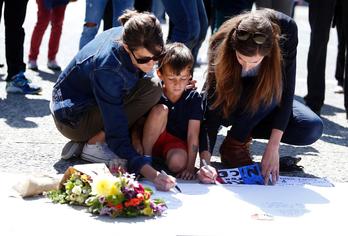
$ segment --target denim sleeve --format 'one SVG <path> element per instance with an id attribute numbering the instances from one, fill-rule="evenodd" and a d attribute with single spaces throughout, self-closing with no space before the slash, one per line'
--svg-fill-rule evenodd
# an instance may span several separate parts
<path id="1" fill-rule="evenodd" d="M 283 77 L 283 91 L 281 100 L 280 104 L 277 108 L 273 125 L 272 127 L 283 131 L 286 129 L 292 110 L 292 106 L 294 97 L 296 74 L 296 62 L 298 39 L 298 32 L 296 23 L 292 19 L 288 19 L 289 17 L 286 19 L 282 19 L 279 21 L 283 24 L 281 29 L 285 31 L 281 33 L 286 37 L 281 41 L 281 46 L 283 57 L 283 69 L 282 73 Z"/>
<path id="2" fill-rule="evenodd" d="M 126 159 L 128 164 L 128 171 L 134 173 L 138 174 L 141 168 L 146 164 L 151 164 L 151 158 L 145 157 L 137 153 L 131 144 L 128 128 L 128 121 L 123 109 L 123 79 L 118 74 L 111 70 L 97 70 L 94 72 L 93 87 L 97 103 L 101 112 L 104 124 L 104 129 L 106 137 L 106 142 L 112 151 L 121 158 Z"/>

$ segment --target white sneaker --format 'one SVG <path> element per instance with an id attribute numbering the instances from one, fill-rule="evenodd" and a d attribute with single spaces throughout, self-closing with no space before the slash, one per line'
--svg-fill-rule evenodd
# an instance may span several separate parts
<path id="1" fill-rule="evenodd" d="M 99 143 L 93 145 L 89 144 L 86 143 L 83 148 L 81 155 L 81 159 L 91 162 L 102 163 L 104 163 L 108 165 L 112 162 L 115 162 L 115 160 L 119 160 L 124 164 L 123 162 L 126 162 L 126 160 L 120 158 L 109 149 L 106 143 L 101 144 Z"/>
<path id="2" fill-rule="evenodd" d="M 38 71 L 37 61 L 35 60 L 29 60 L 28 63 L 28 68 L 34 71 Z"/>
<path id="3" fill-rule="evenodd" d="M 56 60 L 49 60 L 47 63 L 47 67 L 52 70 L 57 71 L 61 71 L 61 68 L 58 64 Z"/>

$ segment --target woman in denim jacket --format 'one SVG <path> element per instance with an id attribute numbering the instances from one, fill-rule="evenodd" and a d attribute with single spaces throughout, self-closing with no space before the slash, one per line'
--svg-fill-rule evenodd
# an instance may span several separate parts
<path id="1" fill-rule="evenodd" d="M 151 158 L 143 156 L 134 149 L 131 143 L 129 130 L 151 107 L 157 103 L 161 95 L 161 87 L 159 82 L 145 76 L 153 67 L 162 54 L 163 46 L 163 36 L 159 21 L 152 15 L 145 13 L 139 13 L 132 11 L 127 11 L 119 19 L 123 26 L 111 29 L 102 33 L 84 47 L 78 53 L 59 77 L 54 87 L 50 107 L 57 128 L 63 135 L 71 140 L 63 149 L 61 158 L 66 159 L 81 154 L 82 159 L 93 162 L 103 162 L 112 167 L 118 164 L 123 160 L 127 162 L 128 171 L 143 175 L 154 183 L 158 189 L 167 191 L 176 184 L 174 178 L 158 172 L 151 167 Z"/>

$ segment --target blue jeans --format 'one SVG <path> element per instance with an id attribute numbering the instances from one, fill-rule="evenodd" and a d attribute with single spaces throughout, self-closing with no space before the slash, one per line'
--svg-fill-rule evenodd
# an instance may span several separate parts
<path id="1" fill-rule="evenodd" d="M 201 45 L 205 38 L 208 27 L 208 21 L 204 5 L 202 0 L 174 0 L 162 0 L 164 6 L 166 11 L 169 16 L 171 24 L 168 37 L 168 42 L 180 42 L 185 44 L 189 48 L 190 48 L 195 59 L 197 58 L 198 52 Z"/>
<path id="2" fill-rule="evenodd" d="M 80 49 L 94 38 L 96 35 L 100 26 L 101 19 L 103 18 L 105 8 L 108 0 L 86 0 L 86 5 L 85 24 L 83 28 L 83 32 L 82 32 L 79 45 L 79 49 Z M 111 0 L 113 7 L 113 27 L 119 26 L 118 17 L 122 14 L 124 10 L 128 9 L 132 9 L 134 4 L 134 0 Z M 96 26 L 86 26 L 86 23 L 94 23 Z"/>
<path id="3" fill-rule="evenodd" d="M 292 112 L 289 121 L 288 125 L 284 132 L 281 142 L 292 145 L 309 145 L 315 142 L 321 137 L 323 130 L 323 123 L 319 116 L 318 116 L 307 107 L 294 99 Z M 233 113 L 228 120 L 225 120 L 224 125 L 232 125 L 231 129 L 228 131 L 228 135 L 232 136 L 233 138 L 243 142 L 250 136 L 253 138 L 269 139 L 272 131 L 273 112 L 275 112 L 276 107 L 275 104 L 267 108 L 261 108 L 252 116 L 242 113 Z"/>
<path id="4" fill-rule="evenodd" d="M 164 6 L 162 2 L 162 0 L 152 0 L 152 11 L 154 15 L 158 18 L 161 24 L 164 24 L 166 22 L 165 15 L 165 11 Z"/>

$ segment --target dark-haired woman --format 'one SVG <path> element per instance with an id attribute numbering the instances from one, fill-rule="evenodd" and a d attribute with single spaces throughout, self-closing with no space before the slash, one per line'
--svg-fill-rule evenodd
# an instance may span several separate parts
<path id="1" fill-rule="evenodd" d="M 208 77 L 205 87 L 205 93 L 207 100 L 203 137 L 200 142 L 201 157 L 209 160 L 214 147 L 219 126 L 232 126 L 220 148 L 221 160 L 223 165 L 228 168 L 238 167 L 252 163 L 249 147 L 253 138 L 260 138 L 269 140 L 263 154 L 261 163 L 262 171 L 266 185 L 271 175 L 273 184 L 277 181 L 279 174 L 279 148 L 280 142 L 295 145 L 310 145 L 321 137 L 323 126 L 321 119 L 307 107 L 294 100 L 295 79 L 296 73 L 297 26 L 291 18 L 281 13 L 270 10 L 258 10 L 237 16 L 225 22 L 211 40 L 209 48 L 210 52 Z M 204 135 L 205 131 L 209 135 Z"/>
<path id="2" fill-rule="evenodd" d="M 161 190 L 168 190 L 175 185 L 175 178 L 160 173 L 151 167 L 151 158 L 143 156 L 135 151 L 130 141 L 129 128 L 153 106 L 157 103 L 161 95 L 160 82 L 145 77 L 145 73 L 150 72 L 163 51 L 163 40 L 160 22 L 151 14 L 127 11 L 119 19 L 123 26 L 111 29 L 102 33 L 80 50 L 60 76 L 54 87 L 50 107 L 57 129 L 66 137 L 72 141 L 66 144 L 62 152 L 62 159 L 67 159 L 75 155 L 81 154 L 82 159 L 93 162 L 103 162 L 112 165 L 122 159 L 127 160 L 128 171 L 141 174 L 155 183 L 156 187 Z"/>

